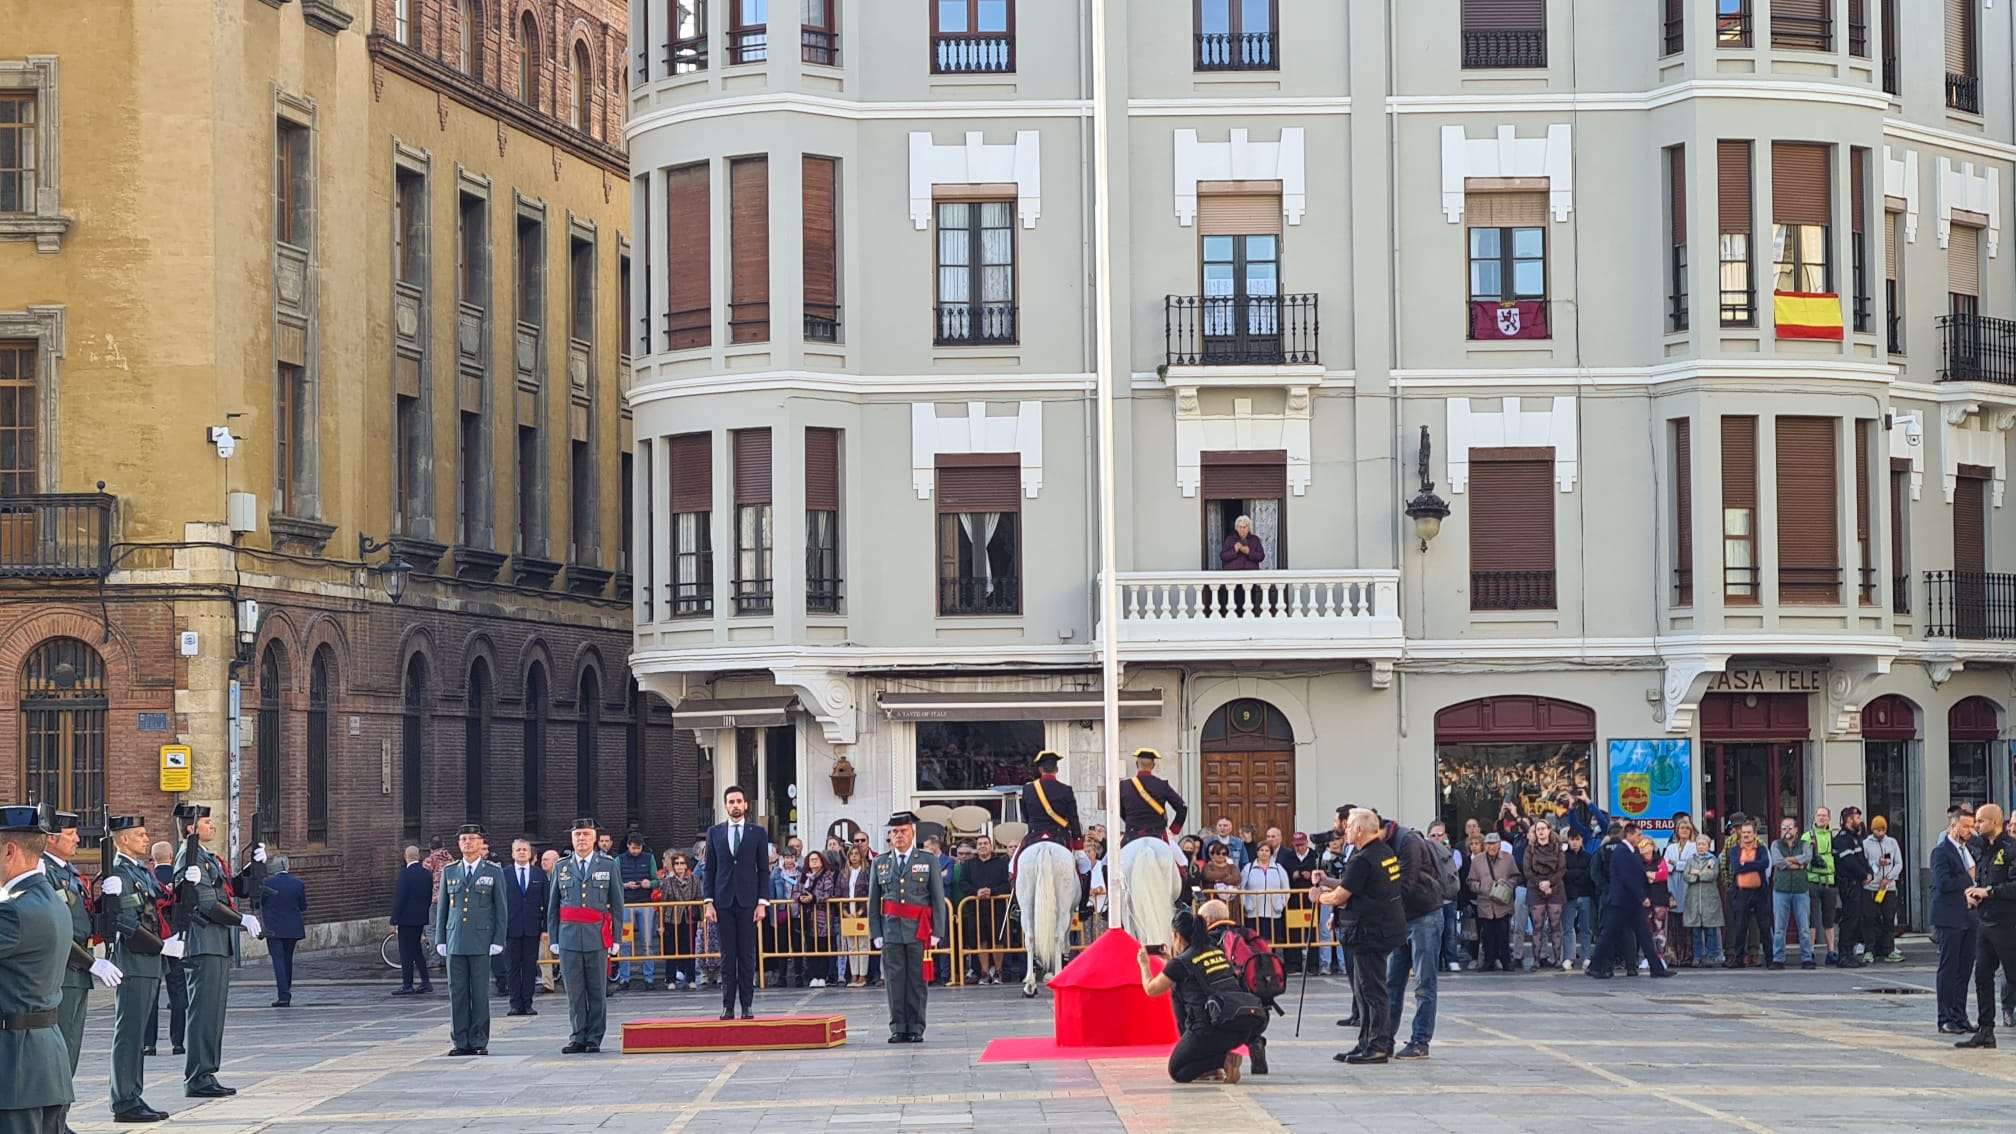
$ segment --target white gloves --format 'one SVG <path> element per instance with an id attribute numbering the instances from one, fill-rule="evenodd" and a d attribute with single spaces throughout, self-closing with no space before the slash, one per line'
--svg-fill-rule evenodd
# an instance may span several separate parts
<path id="1" fill-rule="evenodd" d="M 873 938 L 873 944 L 876 949 L 882 949 L 884 946 L 884 939 L 880 937 Z"/>
<path id="2" fill-rule="evenodd" d="M 110 961 L 101 958 L 93 961 L 90 971 L 95 978 L 106 987 L 117 987 L 124 979 L 122 971 Z"/>
<path id="3" fill-rule="evenodd" d="M 450 945 L 443 943 L 437 945 L 437 951 L 439 955 L 445 958 L 449 956 Z"/>
<path id="4" fill-rule="evenodd" d="M 940 943 L 940 938 L 935 936 L 930 938 L 930 948 L 937 948 Z"/>
<path id="5" fill-rule="evenodd" d="M 200 883 L 202 879 L 202 872 L 200 868 L 192 865 L 185 870 L 183 877 L 186 882 L 193 884 Z"/>
<path id="6" fill-rule="evenodd" d="M 262 936 L 263 932 L 263 927 L 256 915 L 245 913 L 241 915 L 241 927 L 250 935 L 255 938 Z"/>
<path id="7" fill-rule="evenodd" d="M 179 934 L 172 935 L 163 942 L 161 956 L 177 959 L 184 958 L 185 944 Z"/>
<path id="8" fill-rule="evenodd" d="M 496 944 L 492 944 L 488 946 L 489 955 L 494 957 L 503 953 L 503 946 Z"/>
<path id="9" fill-rule="evenodd" d="M 252 856 L 254 862 L 263 864 L 268 861 L 267 853 L 263 843 L 255 845 Z"/>
<path id="10" fill-rule="evenodd" d="M 610 946 L 608 952 L 609 956 L 613 958 L 620 956 L 622 947 L 620 942 Z"/>
<path id="11" fill-rule="evenodd" d="M 123 893 L 123 879 L 115 874 L 103 879 L 100 884 L 100 893 L 106 896 L 116 897 Z"/>

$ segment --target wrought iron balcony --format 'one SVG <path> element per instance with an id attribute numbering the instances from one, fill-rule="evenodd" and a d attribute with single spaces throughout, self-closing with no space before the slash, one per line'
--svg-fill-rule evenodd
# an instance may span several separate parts
<path id="1" fill-rule="evenodd" d="M 1471 571 L 1471 606 L 1472 611 L 1495 610 L 1556 610 L 1556 572 L 1550 571 Z"/>
<path id="2" fill-rule="evenodd" d="M 1467 69 L 1520 69 L 1541 68 L 1547 65 L 1547 33 L 1544 29 L 1520 29 L 1466 30 L 1462 32 L 1462 68 Z"/>
<path id="3" fill-rule="evenodd" d="M 1011 303 L 981 303 L 958 302 L 937 304 L 934 316 L 934 343 L 943 346 L 1014 345 L 1018 342 L 1016 320 L 1017 308 Z"/>
<path id="4" fill-rule="evenodd" d="M 1965 112 L 1976 114 L 1981 113 L 1980 82 L 1979 76 L 1946 72 L 1946 106 Z"/>
<path id="5" fill-rule="evenodd" d="M 944 616 L 987 615 L 1014 615 L 1020 612 L 1019 578 L 1011 575 L 992 575 L 984 577 L 940 577 L 939 582 L 939 615 Z"/>
<path id="6" fill-rule="evenodd" d="M 1195 36 L 1194 70 L 1199 71 L 1272 71 L 1279 70 L 1276 33 L 1270 30 L 1262 32 L 1220 33 L 1200 33 Z"/>
<path id="7" fill-rule="evenodd" d="M 1171 366 L 1313 365 L 1320 364 L 1318 297 L 1312 293 L 1277 296 L 1166 296 L 1165 303 L 1166 363 Z"/>
<path id="8" fill-rule="evenodd" d="M 116 497 L 103 493 L 45 494 L 0 497 L 0 577 L 69 578 L 99 578 L 110 570 L 111 526 Z"/>
<path id="9" fill-rule="evenodd" d="M 1927 571 L 1925 575 L 1927 594 L 1926 631 L 1928 637 L 2001 641 L 2016 640 L 2016 574 L 1946 571 Z"/>
<path id="10" fill-rule="evenodd" d="M 1974 381 L 2016 385 L 2016 321 L 1972 314 L 1950 314 L 1936 319 L 1942 341 L 1943 355 L 1939 378 L 1943 381 Z"/>

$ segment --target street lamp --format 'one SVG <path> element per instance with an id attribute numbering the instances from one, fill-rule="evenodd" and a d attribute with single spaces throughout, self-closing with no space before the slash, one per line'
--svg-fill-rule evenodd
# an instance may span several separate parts
<path id="1" fill-rule="evenodd" d="M 393 541 L 389 539 L 382 542 L 373 540 L 363 533 L 358 533 L 359 558 L 367 560 L 369 556 L 381 551 L 390 551 L 389 560 L 377 569 L 383 581 L 386 593 L 392 603 L 396 605 L 402 602 L 406 592 L 408 580 L 414 569 L 404 558 Z"/>
<path id="2" fill-rule="evenodd" d="M 1405 514 L 1413 520 L 1421 551 L 1425 552 L 1429 542 L 1439 534 L 1442 521 L 1450 514 L 1449 504 L 1434 492 L 1434 483 L 1430 478 L 1430 462 L 1432 442 L 1428 426 L 1422 425 L 1418 459 L 1418 473 L 1421 484 L 1419 493 L 1406 505 Z"/>

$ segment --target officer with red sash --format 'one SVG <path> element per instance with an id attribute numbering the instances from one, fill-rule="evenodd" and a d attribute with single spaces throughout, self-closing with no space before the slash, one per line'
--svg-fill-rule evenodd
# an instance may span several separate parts
<path id="1" fill-rule="evenodd" d="M 1022 846 L 1038 841 L 1054 842 L 1072 851 L 1082 846 L 1083 832 L 1074 792 L 1070 785 L 1059 781 L 1056 774 L 1061 759 L 1057 751 L 1045 750 L 1036 755 L 1035 764 L 1040 773 L 1039 778 L 1023 786 L 1021 798 L 1021 815 L 1029 827 Z"/>
<path id="2" fill-rule="evenodd" d="M 613 928 L 623 922 L 623 902 L 619 868 L 613 859 L 596 851 L 598 830 L 592 818 L 575 819 L 569 835 L 574 854 L 559 860 L 554 869 L 548 909 L 548 937 L 560 960 L 561 976 L 567 992 L 570 1020 L 570 1040 L 561 1050 L 562 1054 L 599 1053 L 606 1030 L 607 961 L 621 950 Z"/>
<path id="3" fill-rule="evenodd" d="M 1123 829 L 1122 846 L 1144 836 L 1170 840 L 1179 833 L 1187 817 L 1187 806 L 1173 787 L 1155 774 L 1159 753 L 1153 748 L 1141 748 L 1134 753 L 1138 773 L 1118 786 L 1120 816 Z"/>
<path id="4" fill-rule="evenodd" d="M 944 909 L 943 875 L 936 856 L 914 848 L 916 816 L 908 811 L 899 811 L 889 819 L 889 851 L 873 860 L 868 897 L 871 936 L 880 953 L 890 1016 L 890 1043 L 922 1043 L 925 1027 L 926 989 L 932 974 L 928 951 L 939 943 L 935 922 Z"/>

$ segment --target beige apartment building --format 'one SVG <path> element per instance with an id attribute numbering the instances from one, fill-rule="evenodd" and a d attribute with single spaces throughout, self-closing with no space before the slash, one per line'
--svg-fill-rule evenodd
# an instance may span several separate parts
<path id="1" fill-rule="evenodd" d="M 673 804 L 678 755 L 668 710 L 634 694 L 625 660 L 630 640 L 624 333 L 629 225 L 623 152 L 628 12 L 597 0 L 170 0 L 141 4 L 0 0 L 0 594 L 0 799 L 50 801 L 87 817 L 139 812 L 166 838 L 175 800 L 211 804 L 231 842 L 269 840 L 316 893 L 317 926 L 381 927 L 401 848 L 477 818 L 500 834 L 554 842 L 577 814 L 645 828 L 657 843 L 692 834 Z"/>
<path id="2" fill-rule="evenodd" d="M 1066 777 L 1100 805 L 1095 372 L 1118 374 L 1118 651 L 1125 665 L 1122 749 L 1155 745 L 1199 816 L 1316 829 L 1346 800 L 1410 821 L 1494 816 L 1501 801 L 1586 787 L 1613 813 L 1782 816 L 1853 803 L 1886 816 L 1921 863 L 1952 799 L 2007 799 L 2016 625 L 2016 504 L 2005 500 L 2016 407 L 2016 273 L 2002 241 L 2016 141 L 2010 5 L 1974 0 L 1663 0 L 1593 4 L 1556 0 L 1106 0 L 1111 224 L 1095 224 L 1091 5 L 982 0 L 637 4 L 629 137 L 635 241 L 636 672 L 700 738 L 700 795 L 733 780 L 758 790 L 770 821 L 816 837 L 840 819 L 874 826 L 894 806 L 1001 802 L 1044 746 L 1067 753 Z M 1096 356 L 1099 304 L 1116 328 L 1112 358 Z M 1110 295 L 1092 287 L 1102 244 L 1116 268 Z"/>

